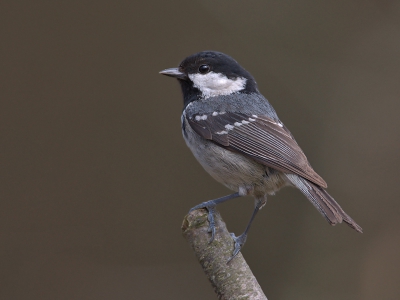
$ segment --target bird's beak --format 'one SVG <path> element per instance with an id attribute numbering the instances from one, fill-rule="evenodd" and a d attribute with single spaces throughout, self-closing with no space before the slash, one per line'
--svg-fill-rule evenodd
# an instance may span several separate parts
<path id="1" fill-rule="evenodd" d="M 184 80 L 188 78 L 187 75 L 179 71 L 178 68 L 168 68 L 170 69 L 166 69 L 159 72 L 160 74 L 172 77 L 179 79 L 183 79 Z"/>

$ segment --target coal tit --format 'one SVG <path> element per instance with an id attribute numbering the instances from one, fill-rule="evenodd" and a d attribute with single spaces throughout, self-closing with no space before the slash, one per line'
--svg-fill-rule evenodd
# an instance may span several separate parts
<path id="1" fill-rule="evenodd" d="M 326 191 L 327 184 L 312 168 L 303 152 L 290 132 L 280 120 L 270 103 L 259 92 L 254 77 L 229 56 L 216 51 L 204 51 L 192 55 L 184 59 L 177 68 L 172 68 L 161 71 L 160 73 L 178 79 L 183 93 L 184 107 L 181 118 L 183 136 L 186 143 L 204 169 L 216 180 L 235 192 L 231 195 L 201 203 L 191 209 L 206 208 L 208 212 L 209 230 L 213 241 L 215 234 L 214 211 L 216 205 L 236 197 L 250 195 L 255 198 L 255 208 L 245 231 L 238 237 L 232 234 L 235 244 L 232 258 L 236 256 L 245 242 L 251 224 L 258 211 L 265 205 L 268 195 L 273 195 L 284 186 L 293 186 L 298 188 L 312 203 L 331 225 L 344 222 L 357 231 L 362 233 L 362 228 L 354 221 Z"/>

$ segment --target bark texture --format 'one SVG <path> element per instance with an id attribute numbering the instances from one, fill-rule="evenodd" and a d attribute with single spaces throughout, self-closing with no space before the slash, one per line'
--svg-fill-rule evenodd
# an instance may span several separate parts
<path id="1" fill-rule="evenodd" d="M 209 224 L 207 218 L 207 211 L 204 209 L 198 209 L 188 214 L 184 219 L 182 226 L 183 236 L 187 239 L 202 267 L 217 294 L 219 299 L 230 300 L 237 299 L 268 300 L 240 252 L 231 262 L 227 263 L 232 254 L 234 243 L 219 213 L 215 213 L 216 232 L 214 241 L 209 243 L 211 234 L 207 232 Z"/>

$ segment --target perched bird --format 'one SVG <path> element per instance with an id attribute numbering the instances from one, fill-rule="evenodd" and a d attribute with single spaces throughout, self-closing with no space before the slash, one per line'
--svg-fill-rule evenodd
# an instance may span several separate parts
<path id="1" fill-rule="evenodd" d="M 201 203 L 190 210 L 206 208 L 208 212 L 209 230 L 212 242 L 215 235 L 214 210 L 216 205 L 236 197 L 250 195 L 255 198 L 255 208 L 245 231 L 238 237 L 232 234 L 235 244 L 233 254 L 230 260 L 237 255 L 244 244 L 251 224 L 258 211 L 265 205 L 268 195 L 273 195 L 284 186 L 293 186 L 298 188 L 312 203 L 332 226 L 343 221 L 361 234 L 362 229 L 340 206 L 326 191 L 327 184 L 312 168 L 303 152 L 290 132 L 280 120 L 272 106 L 259 91 L 254 77 L 228 55 L 213 51 L 204 51 L 192 55 L 184 59 L 177 68 L 165 69 L 159 73 L 178 79 L 183 93 L 184 107 L 181 118 L 183 136 L 186 143 L 204 169 L 216 180 L 235 192 L 230 195 Z"/>

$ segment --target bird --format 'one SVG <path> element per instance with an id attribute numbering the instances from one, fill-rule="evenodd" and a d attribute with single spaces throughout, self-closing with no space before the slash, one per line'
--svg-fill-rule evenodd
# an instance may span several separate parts
<path id="1" fill-rule="evenodd" d="M 255 200 L 254 210 L 244 232 L 238 236 L 231 234 L 235 244 L 230 261 L 237 255 L 245 244 L 250 227 L 258 211 L 266 204 L 268 196 L 273 195 L 284 186 L 291 186 L 300 190 L 331 225 L 343 222 L 362 234 L 362 228 L 349 216 L 326 190 L 327 184 L 322 177 L 314 171 L 300 147 L 289 130 L 278 117 L 277 113 L 267 99 L 259 92 L 257 84 L 253 76 L 229 55 L 215 51 L 202 51 L 186 57 L 177 68 L 168 68 L 158 73 L 178 79 L 183 97 L 183 109 L 181 117 L 181 124 L 183 137 L 188 147 L 201 165 L 213 178 L 234 192 L 230 195 L 207 201 L 193 207 L 190 212 L 204 207 L 208 212 L 210 243 L 215 239 L 215 211 L 216 205 L 234 198 L 244 196 L 253 196 Z"/>

